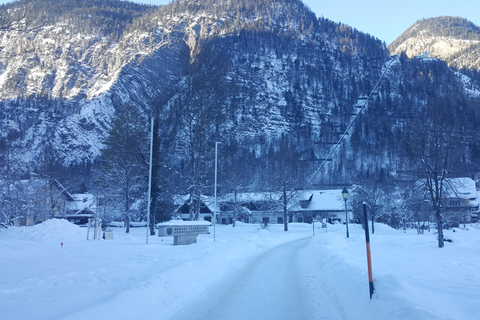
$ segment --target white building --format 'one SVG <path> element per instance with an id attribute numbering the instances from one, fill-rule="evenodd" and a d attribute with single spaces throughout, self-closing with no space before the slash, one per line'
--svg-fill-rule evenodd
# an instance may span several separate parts
<path id="1" fill-rule="evenodd" d="M 228 194 L 218 198 L 217 203 L 218 210 L 217 223 L 229 224 L 234 220 L 241 221 L 247 223 L 260 223 L 265 224 L 269 223 L 278 224 L 284 224 L 284 206 L 283 195 L 278 192 L 257 192 L 255 193 L 246 193 Z M 346 217 L 345 212 L 345 203 L 342 194 L 342 189 L 336 189 L 332 190 L 306 190 L 287 192 L 287 210 L 289 222 L 312 222 L 314 219 L 321 220 L 344 222 Z M 214 201 L 213 197 L 205 197 L 203 201 L 206 208 L 213 213 Z M 188 217 L 188 209 L 182 208 L 182 218 Z M 205 211 L 204 218 L 209 215 L 214 215 Z M 347 214 L 351 215 L 351 211 Z"/>

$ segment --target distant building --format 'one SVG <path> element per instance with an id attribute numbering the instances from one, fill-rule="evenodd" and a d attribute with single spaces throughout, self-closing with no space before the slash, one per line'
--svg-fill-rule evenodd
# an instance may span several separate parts
<path id="1" fill-rule="evenodd" d="M 297 205 L 292 208 L 292 211 L 297 217 L 298 222 L 302 222 L 316 217 L 318 219 L 325 219 L 331 223 L 335 221 L 343 223 L 345 220 L 345 203 L 342 194 L 342 189 L 335 189 L 331 190 L 300 191 L 298 197 Z M 352 219 L 350 211 L 349 214 L 349 220 Z"/>
<path id="2" fill-rule="evenodd" d="M 183 220 L 190 220 L 190 195 L 185 196 L 178 196 L 174 198 L 174 204 L 177 208 L 173 215 L 176 218 Z M 213 197 L 206 196 L 202 196 L 201 199 L 199 218 L 201 220 L 213 222 L 214 208 L 214 201 Z"/>
<path id="3" fill-rule="evenodd" d="M 447 178 L 446 183 L 444 205 L 446 217 L 457 222 L 470 222 L 478 220 L 479 206 L 475 181 L 469 178 L 453 178 L 448 180 Z"/>
<path id="4" fill-rule="evenodd" d="M 420 55 L 415 56 L 415 59 L 424 59 L 429 58 L 429 53 L 428 51 L 424 51 L 424 53 Z"/>
<path id="5" fill-rule="evenodd" d="M 91 194 L 87 193 L 77 194 L 71 194 L 64 190 L 63 194 L 65 199 L 64 204 L 64 209 L 56 213 L 53 217 L 58 218 L 65 219 L 76 224 L 86 224 L 89 218 L 94 218 L 95 214 L 96 206 L 96 201 L 95 197 Z"/>
<path id="6" fill-rule="evenodd" d="M 69 194 L 69 197 L 67 197 L 67 201 L 65 205 L 65 215 L 93 215 L 96 208 L 96 200 L 93 194 L 85 193 L 80 194 Z"/>
<path id="7" fill-rule="evenodd" d="M 217 223 L 226 224 L 230 224 L 234 221 L 241 221 L 245 223 L 280 224 L 284 224 L 283 203 L 283 199 L 281 193 L 259 192 L 254 193 L 246 193 L 228 194 L 217 198 Z M 341 222 L 345 222 L 345 207 L 344 200 L 341 193 L 342 189 L 334 190 L 307 190 L 289 192 L 287 205 L 289 222 L 305 222 L 309 223 L 316 219 L 326 220 L 330 222 L 336 221 Z M 200 213 L 200 220 L 213 221 L 214 203 L 214 197 L 203 196 Z M 177 206 L 174 216 L 184 220 L 189 220 L 189 196 L 178 197 L 175 202 Z"/>
<path id="8" fill-rule="evenodd" d="M 442 210 L 443 208 L 445 222 L 468 223 L 477 221 L 479 212 L 479 203 L 475 181 L 471 178 L 463 177 L 461 178 L 449 178 L 444 180 L 443 189 Z M 416 181 L 418 186 L 423 189 L 424 194 L 428 194 L 428 191 L 425 186 L 425 180 Z"/>

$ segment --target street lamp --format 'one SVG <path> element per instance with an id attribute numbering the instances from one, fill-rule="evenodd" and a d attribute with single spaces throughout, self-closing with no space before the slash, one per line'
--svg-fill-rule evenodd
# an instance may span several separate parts
<path id="1" fill-rule="evenodd" d="M 344 197 L 345 206 L 346 224 L 346 235 L 348 239 L 349 237 L 348 225 L 348 221 L 347 204 L 346 203 L 348 195 L 348 191 L 345 187 L 342 191 L 343 199 Z"/>

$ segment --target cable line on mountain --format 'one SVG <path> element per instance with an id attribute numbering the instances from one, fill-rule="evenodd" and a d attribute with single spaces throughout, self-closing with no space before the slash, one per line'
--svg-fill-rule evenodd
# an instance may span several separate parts
<path id="1" fill-rule="evenodd" d="M 393 55 L 388 62 L 381 75 L 374 87 L 369 94 L 364 100 L 365 102 L 361 106 L 358 111 L 358 112 L 354 114 L 349 124 L 340 137 L 336 143 L 332 146 L 330 151 L 328 155 L 324 157 L 322 162 L 320 166 L 316 171 L 304 189 L 309 189 L 313 184 L 313 182 L 319 173 L 323 168 L 327 162 L 332 160 L 331 157 L 337 149 L 348 133 L 353 126 L 359 114 L 366 108 L 369 101 L 371 97 L 375 95 L 378 87 L 393 63 L 395 61 L 398 59 L 398 55 Z M 359 106 L 357 100 L 357 106 Z"/>

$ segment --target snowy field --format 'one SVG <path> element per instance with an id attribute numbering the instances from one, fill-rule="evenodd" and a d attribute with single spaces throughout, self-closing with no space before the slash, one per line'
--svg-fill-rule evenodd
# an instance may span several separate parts
<path id="1" fill-rule="evenodd" d="M 315 237 L 311 224 L 289 224 L 289 232 L 283 232 L 283 225 L 271 225 L 266 230 L 257 225 L 238 223 L 236 227 L 217 225 L 215 243 L 212 234 L 199 236 L 198 243 L 186 246 L 172 246 L 173 238 L 149 237 L 149 245 L 145 244 L 145 228 L 134 228 L 127 235 L 122 228 L 114 229 L 114 240 L 86 240 L 86 230 L 62 220 L 52 220 L 33 227 L 0 229 L 0 319 L 227 319 L 241 319 L 248 313 L 248 319 L 422 319 L 480 319 L 480 226 L 446 231 L 445 236 L 453 242 L 445 242 L 445 248 L 438 249 L 433 232 L 418 236 L 415 230 L 398 231 L 377 223 L 375 234 L 370 236 L 375 293 L 370 301 L 369 294 L 364 230 L 358 225 L 350 225 L 350 238 L 346 238 L 344 225 L 328 225 L 328 230 L 315 226 Z M 289 275 L 277 276 L 277 270 Z M 290 299 L 298 307 L 291 309 Z"/>

